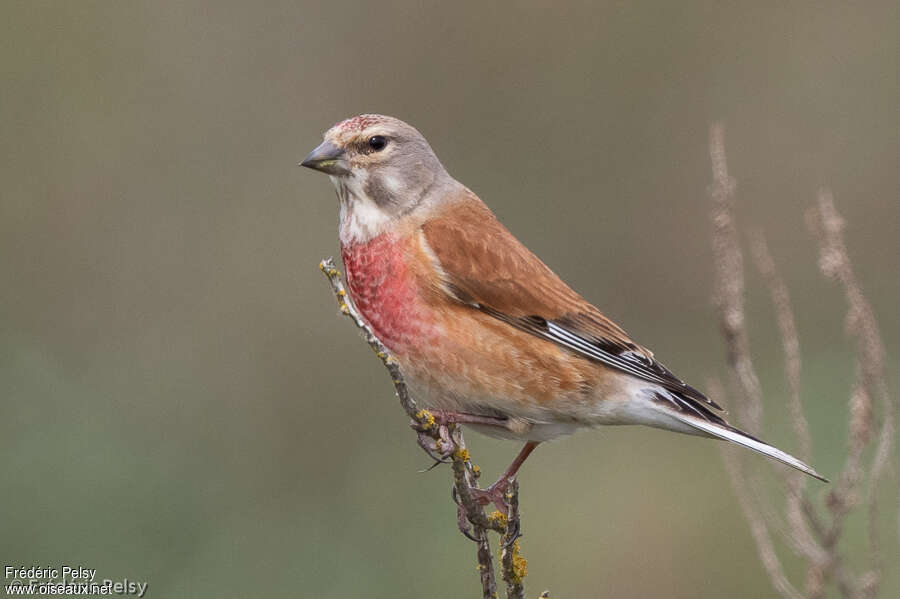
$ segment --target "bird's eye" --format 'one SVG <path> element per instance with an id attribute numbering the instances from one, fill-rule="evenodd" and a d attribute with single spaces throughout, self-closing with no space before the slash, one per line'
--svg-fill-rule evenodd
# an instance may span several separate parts
<path id="1" fill-rule="evenodd" d="M 387 144 L 387 139 L 383 136 L 377 135 L 369 138 L 368 143 L 369 147 L 374 151 L 380 151 L 384 149 Z"/>

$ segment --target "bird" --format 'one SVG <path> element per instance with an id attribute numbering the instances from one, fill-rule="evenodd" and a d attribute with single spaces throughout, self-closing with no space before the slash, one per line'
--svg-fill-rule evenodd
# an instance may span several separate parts
<path id="1" fill-rule="evenodd" d="M 721 407 L 675 375 L 647 349 L 575 291 L 513 235 L 478 196 L 448 173 L 420 131 L 395 117 L 363 114 L 338 122 L 324 133 L 323 140 L 299 165 L 327 174 L 336 189 L 339 207 L 339 238 L 348 294 L 367 324 L 396 360 L 413 398 L 436 416 L 440 425 L 462 424 L 493 437 L 523 441 L 525 445 L 498 481 L 481 491 L 478 500 L 503 508 L 503 494 L 528 456 L 542 442 L 600 425 L 639 425 L 728 441 L 762 454 L 827 483 L 827 479 L 799 459 L 727 423 Z"/>

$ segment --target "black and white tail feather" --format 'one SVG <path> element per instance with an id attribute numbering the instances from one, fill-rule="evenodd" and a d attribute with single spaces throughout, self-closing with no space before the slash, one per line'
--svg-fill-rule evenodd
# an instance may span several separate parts
<path id="1" fill-rule="evenodd" d="M 747 448 L 794 468 L 824 482 L 831 482 L 801 460 L 729 424 L 706 405 L 689 398 L 664 390 L 653 390 L 651 393 L 659 409 L 663 410 L 669 416 L 692 429 L 698 434 L 728 441 Z"/>

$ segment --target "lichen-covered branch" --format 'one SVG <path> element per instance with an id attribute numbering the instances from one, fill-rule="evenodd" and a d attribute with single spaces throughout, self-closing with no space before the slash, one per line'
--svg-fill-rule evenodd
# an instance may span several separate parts
<path id="1" fill-rule="evenodd" d="M 840 284 L 847 302 L 846 329 L 855 344 L 855 376 L 848 403 L 849 430 L 845 463 L 833 489 L 824 498 L 825 515 L 805 490 L 805 480 L 800 473 L 787 474 L 786 528 L 775 510 L 768 507 L 759 493 L 756 475 L 741 458 L 725 450 L 725 463 L 767 574 L 781 596 L 791 599 L 822 599 L 831 583 L 844 598 L 858 599 L 877 597 L 883 569 L 879 538 L 877 488 L 891 458 L 894 438 L 895 408 L 884 373 L 884 349 L 875 315 L 856 278 L 843 237 L 844 221 L 836 211 L 830 191 L 822 190 L 806 218 L 819 248 L 821 273 Z M 729 361 L 732 392 L 739 404 L 739 421 L 755 433 L 762 424 L 762 391 L 750 354 L 749 338 L 744 306 L 744 262 L 734 211 L 736 184 L 727 171 L 722 124 L 713 124 L 709 135 L 713 178 L 711 189 L 715 270 L 715 299 Z M 812 445 L 802 400 L 800 342 L 787 286 L 780 276 L 761 231 L 751 236 L 751 250 L 757 269 L 769 291 L 781 338 L 788 389 L 788 416 L 795 432 L 800 458 L 809 459 Z M 865 572 L 857 573 L 848 564 L 840 545 L 848 515 L 864 500 L 860 496 L 863 487 L 868 515 L 869 564 Z M 770 531 L 786 531 L 788 546 L 806 562 L 806 579 L 802 592 L 787 578 Z M 711 395 L 723 397 L 726 391 L 714 379 L 710 385 Z M 864 451 L 874 445 L 874 453 Z"/>
<path id="2" fill-rule="evenodd" d="M 412 398 L 399 366 L 356 309 L 348 295 L 340 273 L 331 258 L 320 261 L 320 268 L 328 279 L 342 314 L 347 315 L 363 333 L 366 341 L 389 372 L 402 408 L 410 418 L 414 429 L 429 437 L 437 453 L 448 450 L 454 478 L 453 496 L 458 508 L 457 519 L 460 530 L 477 544 L 477 564 L 484 599 L 497 599 L 497 589 L 493 563 L 493 556 L 487 532 L 492 531 L 501 534 L 501 575 L 506 584 L 508 599 L 523 599 L 526 562 L 519 552 L 518 538 L 521 528 L 518 506 L 518 482 L 512 481 L 506 498 L 509 505 L 509 516 L 496 512 L 490 515 L 485 514 L 484 506 L 474 499 L 472 489 L 478 489 L 479 468 L 471 462 L 460 427 L 452 423 L 445 427 L 438 426 L 434 415 L 426 409 L 420 409 Z"/>
<path id="3" fill-rule="evenodd" d="M 523 580 L 527 573 L 527 563 L 520 553 L 518 537 L 521 533 L 521 524 L 518 503 L 518 480 L 512 480 L 506 497 L 509 507 L 505 531 L 501 538 L 501 554 L 502 576 L 507 586 L 507 594 L 509 599 L 524 599 L 524 585 Z"/>

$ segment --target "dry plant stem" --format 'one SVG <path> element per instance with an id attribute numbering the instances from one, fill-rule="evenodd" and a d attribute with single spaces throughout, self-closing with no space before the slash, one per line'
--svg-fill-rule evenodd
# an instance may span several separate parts
<path id="1" fill-rule="evenodd" d="M 758 434 L 762 424 L 762 390 L 751 360 L 748 337 L 745 326 L 743 260 L 732 210 L 737 183 L 728 173 L 724 142 L 724 129 L 720 123 L 715 123 L 710 129 L 710 154 L 712 165 L 713 182 L 710 188 L 710 195 L 713 201 L 713 243 L 716 281 L 715 302 L 720 314 L 720 325 L 726 341 L 729 362 L 748 401 L 740 404 L 745 423 L 752 434 Z"/>
<path id="2" fill-rule="evenodd" d="M 769 530 L 767 519 L 761 511 L 755 499 L 755 494 L 750 491 L 748 483 L 744 477 L 742 465 L 735 453 L 735 448 L 724 446 L 722 455 L 725 466 L 742 511 L 748 523 L 764 568 L 774 588 L 786 599 L 803 599 L 803 594 L 788 580 L 775 550 L 775 545 Z M 706 384 L 711 396 L 717 402 L 725 396 L 724 387 L 718 379 L 712 379 Z"/>
<path id="3" fill-rule="evenodd" d="M 507 497 L 510 507 L 510 518 L 485 515 L 483 506 L 474 499 L 471 490 L 478 488 L 478 468 L 471 463 L 461 430 L 455 423 L 448 426 L 451 443 L 455 449 L 451 455 L 455 496 L 460 511 L 459 522 L 461 530 L 471 524 L 471 537 L 477 544 L 478 568 L 484 599 L 496 599 L 497 593 L 492 554 L 487 531 L 494 531 L 502 535 L 501 547 L 504 552 L 513 554 L 516 559 L 503 560 L 502 576 L 507 583 L 507 596 L 511 599 L 524 598 L 524 587 L 521 582 L 525 572 L 525 560 L 518 555 L 518 544 L 516 540 L 520 526 L 518 510 L 518 485 L 516 481 L 511 484 Z M 409 392 L 407 385 L 397 363 L 360 315 L 346 292 L 341 276 L 331 258 L 320 261 L 320 268 L 327 278 L 338 303 L 341 313 L 349 317 L 363 333 L 366 341 L 376 354 L 390 374 L 401 406 L 417 427 L 431 437 L 439 447 L 448 442 L 443 438 L 432 414 L 427 410 L 419 409 Z"/>
<path id="4" fill-rule="evenodd" d="M 884 350 L 875 316 L 855 277 L 843 237 L 843 221 L 835 209 L 830 192 L 820 191 L 816 207 L 808 213 L 808 222 L 820 249 L 820 268 L 826 276 L 840 283 L 848 304 L 846 331 L 855 342 L 855 377 L 849 403 L 849 435 L 845 465 L 826 501 L 828 515 L 821 515 L 804 492 L 804 479 L 797 472 L 787 475 L 787 529 L 780 524 L 780 517 L 767 507 L 759 493 L 757 481 L 745 466 L 744 460 L 727 450 L 723 451 L 727 471 L 753 535 L 762 563 L 773 585 L 782 597 L 822 599 L 832 581 L 843 598 L 877 597 L 883 569 L 877 522 L 876 488 L 889 463 L 894 437 L 894 406 L 884 374 Z M 762 416 L 761 388 L 751 360 L 744 311 L 744 281 L 743 258 L 733 212 L 735 185 L 727 170 L 722 125 L 714 124 L 709 135 L 713 177 L 710 193 L 713 203 L 713 242 L 715 251 L 716 301 L 738 401 L 744 405 L 739 418 L 753 432 L 758 432 Z M 802 405 L 800 384 L 802 364 L 799 339 L 787 287 L 779 275 L 761 232 L 750 236 L 753 259 L 770 293 L 783 346 L 785 372 L 789 387 L 788 412 L 798 442 L 800 458 L 808 459 L 811 449 L 809 429 Z M 847 515 L 861 502 L 860 493 L 866 482 L 865 499 L 868 511 L 869 569 L 859 575 L 844 562 L 839 546 Z M 807 561 L 806 589 L 801 593 L 786 577 L 770 534 L 771 529 L 783 531 L 792 550 Z M 876 403 L 880 411 L 881 422 L 873 457 L 867 461 L 864 456 L 876 435 Z M 725 395 L 721 383 L 710 381 L 711 396 Z"/>
<path id="5" fill-rule="evenodd" d="M 743 258 L 733 212 L 735 200 L 736 184 L 728 172 L 724 141 L 724 128 L 719 122 L 710 128 L 710 152 L 713 180 L 709 193 L 713 203 L 712 213 L 715 284 L 714 300 L 719 315 L 720 325 L 725 341 L 730 370 L 738 396 L 739 420 L 754 434 L 759 434 L 763 415 L 761 386 L 751 359 L 744 309 L 744 275 Z M 803 595 L 788 580 L 776 552 L 770 529 L 771 517 L 765 513 L 764 504 L 758 494 L 761 486 L 757 473 L 745 473 L 740 460 L 724 447 L 723 456 L 730 479 L 757 546 L 761 561 L 775 589 L 786 599 L 801 599 Z M 725 395 L 719 384 L 720 398 Z"/>
<path id="6" fill-rule="evenodd" d="M 797 455 L 804 461 L 809 461 L 811 454 L 811 442 L 808 423 L 803 409 L 800 386 L 802 363 L 799 340 L 788 288 L 779 274 L 769 251 L 767 242 L 761 230 L 755 229 L 751 235 L 751 253 L 758 271 L 768 287 L 782 341 L 782 348 L 784 353 L 786 376 L 790 391 L 788 404 L 793 428 L 798 441 Z M 796 480 L 805 481 L 808 479 L 801 473 L 796 471 Z"/>
<path id="7" fill-rule="evenodd" d="M 802 364 L 799 339 L 789 292 L 775 265 L 762 232 L 756 229 L 751 236 L 751 252 L 757 268 L 768 288 L 781 338 L 785 364 L 785 372 L 789 387 L 788 404 L 790 418 L 799 446 L 797 452 L 803 461 L 810 461 L 811 443 L 808 424 L 803 408 L 800 385 Z M 796 553 L 804 555 L 808 560 L 819 563 L 825 560 L 825 549 L 816 541 L 812 527 L 822 527 L 815 510 L 804 511 L 804 499 L 803 492 L 808 478 L 797 470 L 786 470 L 787 492 L 786 516 L 789 524 L 788 537 Z"/>
<path id="8" fill-rule="evenodd" d="M 831 191 L 822 188 L 818 194 L 816 207 L 807 214 L 808 224 L 819 245 L 820 255 L 819 267 L 825 276 L 838 282 L 843 290 L 847 304 L 846 332 L 856 343 L 856 375 L 849 405 L 850 421 L 848 456 L 836 488 L 829 496 L 829 507 L 833 514 L 832 529 L 825 534 L 827 539 L 839 536 L 845 517 L 858 501 L 859 488 L 868 474 L 868 485 L 866 492 L 871 569 L 862 575 L 859 585 L 859 596 L 872 597 L 877 595 L 883 568 L 877 519 L 877 488 L 887 466 L 893 445 L 895 409 L 884 372 L 884 347 L 875 315 L 856 278 L 843 237 L 844 221 L 835 208 Z M 876 400 L 881 410 L 881 423 L 874 454 L 867 473 L 862 462 L 862 453 L 873 438 Z"/>

